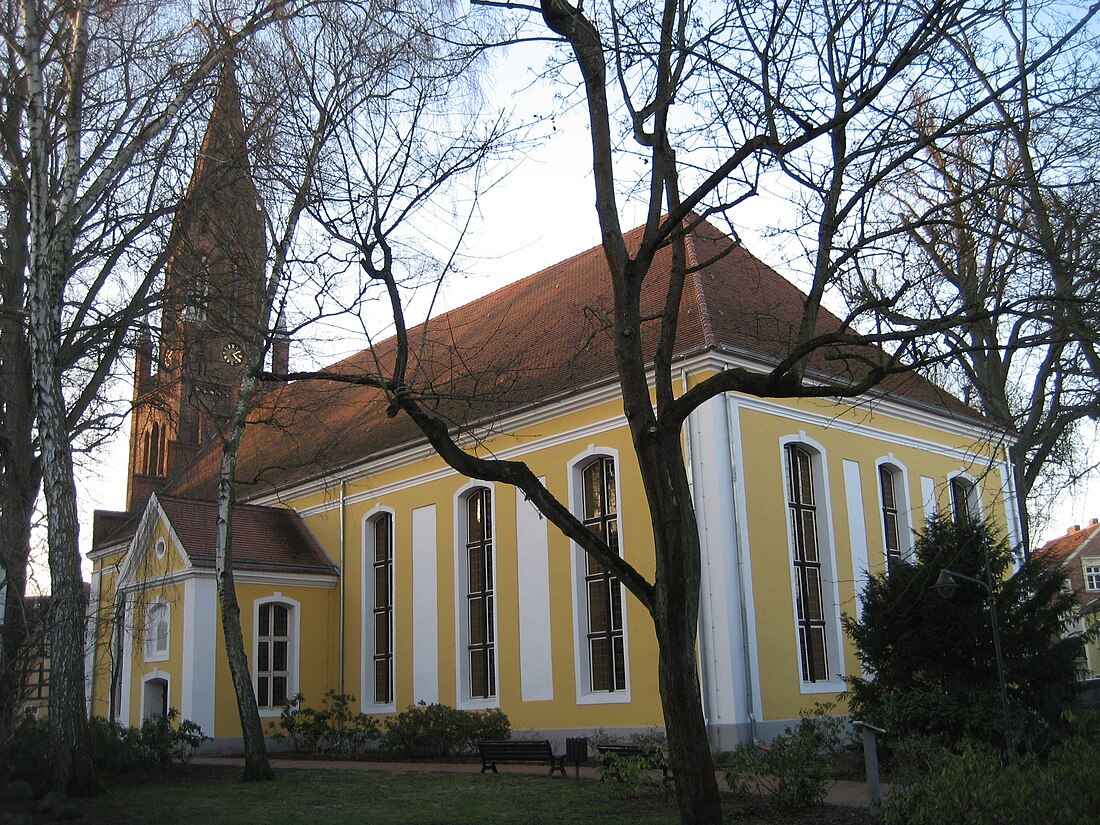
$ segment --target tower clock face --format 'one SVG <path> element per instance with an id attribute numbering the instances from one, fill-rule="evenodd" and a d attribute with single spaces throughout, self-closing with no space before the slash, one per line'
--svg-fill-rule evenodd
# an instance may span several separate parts
<path id="1" fill-rule="evenodd" d="M 228 364 L 235 366 L 241 364 L 243 359 L 243 350 L 236 342 L 228 342 L 222 349 L 222 359 Z"/>

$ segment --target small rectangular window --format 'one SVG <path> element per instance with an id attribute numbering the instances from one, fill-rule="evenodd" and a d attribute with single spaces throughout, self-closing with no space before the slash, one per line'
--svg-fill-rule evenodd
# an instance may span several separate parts
<path id="1" fill-rule="evenodd" d="M 1100 591 L 1100 564 L 1094 565 L 1086 565 L 1085 570 L 1086 591 Z"/>

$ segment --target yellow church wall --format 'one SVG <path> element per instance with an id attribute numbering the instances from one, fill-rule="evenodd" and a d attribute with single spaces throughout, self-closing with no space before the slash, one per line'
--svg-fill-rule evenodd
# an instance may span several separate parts
<path id="1" fill-rule="evenodd" d="M 843 461 L 858 462 L 863 523 L 871 572 L 880 572 L 886 567 L 877 463 L 889 455 L 906 470 L 906 494 L 912 528 L 921 529 L 925 518 L 921 476 L 935 480 L 938 511 L 949 513 L 948 476 L 965 470 L 979 479 L 983 515 L 1005 532 L 1005 505 L 998 471 L 982 476 L 995 449 L 975 439 L 949 435 L 943 431 L 858 408 L 846 409 L 817 401 L 801 401 L 780 405 L 772 412 L 749 406 L 739 410 L 749 556 L 751 563 L 763 710 L 766 719 L 791 719 L 816 702 L 834 700 L 835 693 L 815 693 L 801 684 L 794 608 L 784 462 L 781 439 L 804 440 L 824 450 L 828 486 L 827 515 L 818 510 L 819 531 L 832 547 L 841 613 L 855 614 L 857 595 Z M 859 664 L 851 645 L 843 639 L 843 673 L 858 673 Z M 945 448 L 972 453 L 983 450 L 987 457 L 973 462 Z M 941 451 L 913 446 L 917 439 L 944 446 Z M 812 420 L 813 415 L 829 415 L 826 426 Z"/>
<path id="2" fill-rule="evenodd" d="M 876 462 L 889 455 L 906 470 L 906 493 L 914 528 L 924 522 L 921 476 L 935 478 L 941 511 L 949 508 L 947 482 L 949 475 L 966 470 L 979 479 L 983 514 L 1003 527 L 1005 509 L 996 472 L 984 479 L 982 466 L 961 458 L 962 453 L 996 452 L 977 437 L 952 435 L 929 424 L 895 418 L 866 405 L 850 407 L 819 400 L 801 400 L 741 409 L 738 414 L 755 610 L 756 642 L 765 719 L 793 718 L 816 701 L 833 699 L 833 694 L 804 691 L 800 678 L 794 615 L 781 439 L 804 433 L 824 449 L 828 476 L 828 523 L 842 613 L 855 611 L 856 595 L 843 461 L 858 462 L 867 551 L 872 571 L 883 569 L 884 559 Z M 494 484 L 498 701 L 516 728 L 643 727 L 662 724 L 656 672 L 657 650 L 648 614 L 629 593 L 625 599 L 630 703 L 577 704 L 571 543 L 553 527 L 547 528 L 553 699 L 522 701 L 519 645 L 518 556 L 514 489 Z M 413 597 L 411 521 L 413 510 L 433 503 L 436 509 L 437 652 L 439 701 L 456 706 L 455 496 L 466 482 L 432 454 L 417 461 L 348 480 L 344 488 L 345 600 L 344 690 L 355 695 L 362 693 L 364 520 L 381 505 L 394 513 L 395 709 L 413 703 L 411 602 Z M 643 489 L 618 399 L 612 400 L 518 428 L 483 442 L 480 452 L 521 457 L 561 500 L 569 500 L 569 463 L 591 448 L 617 453 L 623 554 L 649 579 L 653 574 L 653 550 Z M 340 490 L 331 487 L 291 502 L 296 509 L 306 509 L 307 522 L 334 562 L 338 562 Z M 842 640 L 843 673 L 859 670 L 851 646 Z"/>
<path id="3" fill-rule="evenodd" d="M 136 592 L 128 607 L 131 612 L 130 623 L 132 635 L 131 654 L 131 681 L 129 719 L 132 725 L 139 725 L 145 713 L 143 706 L 143 683 L 150 677 L 165 678 L 168 682 L 168 707 L 179 709 L 183 679 L 182 665 L 185 628 L 182 584 L 171 583 L 160 586 L 151 586 Z M 146 644 L 148 639 L 147 612 L 150 606 L 161 601 L 169 605 L 169 632 L 167 656 L 163 659 L 147 653 Z"/>
<path id="4" fill-rule="evenodd" d="M 647 612 L 629 593 L 625 600 L 631 703 L 577 705 L 575 677 L 571 543 L 552 526 L 547 527 L 553 700 L 522 701 L 519 640 L 518 565 L 516 494 L 512 486 L 492 484 L 495 526 L 497 699 L 516 728 L 550 728 L 657 725 L 662 723 L 656 676 L 656 646 Z M 360 696 L 363 641 L 363 522 L 380 506 L 394 513 L 395 675 L 395 708 L 399 710 L 417 700 L 413 690 L 411 602 L 413 593 L 411 522 L 413 510 L 433 503 L 436 507 L 437 659 L 440 702 L 457 706 L 455 524 L 456 495 L 469 482 L 446 468 L 438 457 L 431 456 L 413 464 L 347 481 L 344 491 L 345 504 L 345 691 Z M 495 454 L 585 428 L 603 420 L 621 423 L 596 435 L 581 435 L 522 456 L 556 496 L 568 500 L 568 464 L 590 448 L 617 453 L 623 552 L 646 576 L 653 576 L 653 551 L 644 511 L 644 496 L 637 468 L 630 459 L 630 435 L 621 421 L 621 404 L 610 402 L 488 440 L 482 448 Z M 307 524 L 335 562 L 339 553 L 339 490 L 329 489 L 292 502 L 296 510 L 310 503 L 317 509 L 305 513 Z M 373 490 L 389 491 L 372 497 Z"/>
<path id="5" fill-rule="evenodd" d="M 289 695 L 300 692 L 306 697 L 310 706 L 320 708 L 325 693 L 336 685 L 336 624 L 335 589 L 301 586 L 289 582 L 250 582 L 247 573 L 237 572 L 236 590 L 240 611 L 240 622 L 250 669 L 255 680 L 255 650 L 257 606 L 258 600 L 290 603 L 297 614 L 298 638 L 297 650 L 298 670 L 296 687 L 292 678 Z M 224 634 L 219 605 L 216 628 L 217 655 L 215 669 L 215 738 L 239 738 L 241 734 L 238 710 L 225 648 Z M 269 724 L 277 721 L 283 708 L 259 708 L 265 733 L 269 732 Z"/>
<path id="6" fill-rule="evenodd" d="M 804 438 L 823 452 L 826 488 L 819 528 L 831 551 L 841 612 L 855 613 L 858 595 L 852 542 L 866 541 L 866 557 L 872 572 L 885 565 L 877 464 L 887 457 L 905 470 L 905 495 L 912 527 L 920 529 L 925 516 L 922 477 L 933 479 L 940 512 L 950 512 L 948 478 L 961 470 L 978 480 L 983 515 L 1005 530 L 1006 509 L 999 467 L 987 473 L 989 457 L 1002 462 L 998 446 L 957 426 L 936 427 L 931 416 L 892 416 L 890 404 L 840 405 L 823 400 L 774 401 L 731 397 L 727 405 L 733 427 L 739 538 L 751 577 L 753 651 L 758 665 L 758 696 L 762 720 L 790 720 L 819 700 L 834 700 L 834 692 L 800 680 L 782 442 Z M 394 711 L 416 702 L 413 669 L 413 513 L 429 505 L 435 507 L 435 618 L 438 701 L 461 707 L 456 684 L 464 652 L 458 649 L 456 571 L 456 507 L 472 482 L 452 472 L 435 454 L 425 451 L 404 463 L 394 455 L 326 487 L 307 489 L 282 501 L 298 511 L 333 563 L 343 565 L 343 656 L 339 645 L 341 587 L 323 588 L 239 574 L 238 593 L 246 652 L 254 671 L 255 602 L 278 593 L 297 604 L 298 685 L 309 706 L 320 707 L 325 691 L 340 689 L 364 701 L 364 601 L 364 521 L 383 507 L 394 516 Z M 524 700 L 520 627 L 525 608 L 520 602 L 520 523 L 525 524 L 513 487 L 488 483 L 493 492 L 497 685 L 495 701 L 518 730 L 637 729 L 663 724 L 657 685 L 657 649 L 649 615 L 635 598 L 625 593 L 628 692 L 594 701 L 578 695 L 573 546 L 556 528 L 544 521 L 549 618 L 548 679 L 552 679 L 552 697 Z M 525 461 L 559 500 L 569 501 L 572 468 L 587 455 L 616 455 L 621 552 L 648 580 L 654 576 L 653 544 L 643 488 L 619 399 L 613 397 L 538 421 L 533 417 L 483 442 L 474 451 Z M 174 549 L 157 561 L 151 552 L 158 538 L 172 539 L 164 524 L 155 529 L 136 578 L 150 580 L 140 598 L 162 597 L 171 604 L 170 656 L 164 662 L 145 663 L 142 644 L 133 642 L 129 713 L 131 722 L 141 721 L 141 677 L 156 670 L 170 680 L 170 703 L 176 707 L 182 678 L 182 586 L 162 582 L 187 576 Z M 217 624 L 213 737 L 233 740 L 241 735 L 219 618 Z M 96 560 L 102 611 L 115 587 L 120 555 L 107 554 Z M 836 636 L 841 662 L 830 649 L 830 670 L 857 673 L 859 665 L 847 640 Z M 100 661 L 94 680 L 93 712 L 107 713 L 110 676 Z M 863 522 L 851 530 L 851 474 L 857 465 Z M 105 651 L 110 639 L 109 622 L 101 621 L 97 631 Z M 713 444 L 687 442 L 688 452 L 715 449 Z M 263 711 L 265 725 L 278 717 L 278 707 Z M 720 426 L 710 436 L 725 437 Z"/>

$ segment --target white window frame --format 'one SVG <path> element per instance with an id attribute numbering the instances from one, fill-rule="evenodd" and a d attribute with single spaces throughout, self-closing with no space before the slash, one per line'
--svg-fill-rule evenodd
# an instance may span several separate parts
<path id="1" fill-rule="evenodd" d="M 362 636 L 361 705 L 363 712 L 370 713 L 394 712 L 396 708 L 396 669 L 397 655 L 395 634 L 396 513 L 392 508 L 377 505 L 364 516 L 362 523 Z M 384 517 L 390 518 L 390 573 L 389 577 L 390 597 L 390 702 L 375 702 L 375 658 L 377 654 L 374 629 L 375 593 L 375 522 Z"/>
<path id="2" fill-rule="evenodd" d="M 802 694 L 840 693 L 846 690 L 844 678 L 847 672 L 841 624 L 839 584 L 829 483 L 827 454 L 823 446 L 803 431 L 779 439 L 779 466 L 781 470 L 781 495 L 788 552 L 788 566 L 791 588 L 791 608 L 793 634 L 794 670 Z M 827 678 L 809 682 L 802 675 L 802 656 L 797 603 L 800 584 L 795 572 L 795 537 L 792 533 L 789 514 L 787 445 L 798 445 L 810 454 L 812 465 L 821 584 L 822 610 L 825 626 Z"/>
<path id="3" fill-rule="evenodd" d="M 982 491 L 977 479 L 969 473 L 964 471 L 960 471 L 949 475 L 948 480 L 948 495 L 952 521 L 957 522 L 957 516 L 958 510 L 954 492 L 956 487 L 956 482 L 961 482 L 967 485 L 966 502 L 966 510 L 970 518 L 975 524 L 983 520 Z"/>
<path id="4" fill-rule="evenodd" d="M 171 604 L 161 597 L 158 597 L 147 605 L 145 610 L 143 642 L 144 658 L 145 662 L 158 662 L 168 660 L 170 656 L 171 642 Z M 164 642 L 163 647 L 157 644 L 158 636 L 156 629 L 153 625 L 154 619 L 154 613 L 161 610 L 164 614 L 163 619 L 165 625 Z"/>
<path id="5" fill-rule="evenodd" d="M 620 581 L 622 605 L 622 629 L 625 675 L 625 689 L 613 691 L 594 691 L 591 686 L 591 665 L 588 641 L 589 620 L 586 581 L 586 551 L 571 540 L 571 580 L 573 596 L 574 650 L 576 703 L 580 705 L 599 704 L 625 704 L 631 702 L 632 687 L 627 591 Z M 591 461 L 602 458 L 612 459 L 615 466 L 615 487 L 617 504 L 623 503 L 621 471 L 622 467 L 618 450 L 592 445 L 567 463 L 568 493 L 571 512 L 583 520 L 583 471 Z M 621 556 L 628 540 L 624 527 L 622 509 L 619 505 L 617 515 L 617 527 L 619 539 L 619 552 Z"/>
<path id="6" fill-rule="evenodd" d="M 482 481 L 469 481 L 460 487 L 453 498 L 454 528 L 454 545 L 456 686 L 457 708 L 465 710 L 496 709 L 500 707 L 500 651 L 498 627 L 499 619 L 498 539 L 497 520 L 498 500 L 496 487 L 493 483 Z M 493 586 L 492 634 L 493 660 L 492 669 L 493 695 L 486 697 L 474 697 L 470 691 L 468 570 L 466 502 L 472 494 L 481 489 L 488 490 L 491 506 L 489 524 L 491 531 L 492 556 L 491 571 Z"/>
<path id="7" fill-rule="evenodd" d="M 1085 586 L 1085 590 L 1089 592 L 1095 592 L 1100 591 L 1100 560 L 1093 559 L 1083 560 L 1083 578 Z"/>
<path id="8" fill-rule="evenodd" d="M 268 604 L 278 604 L 288 608 L 287 694 L 288 699 L 299 693 L 299 666 L 301 606 L 299 601 L 277 592 L 257 599 L 253 603 L 252 651 L 252 672 L 253 688 L 259 702 L 259 674 L 257 669 L 259 661 L 259 613 L 262 606 Z M 282 710 L 282 705 L 277 706 L 259 706 L 259 716 L 264 717 L 278 717 Z"/>
<path id="9" fill-rule="evenodd" d="M 907 468 L 891 453 L 875 461 L 876 473 L 875 480 L 878 497 L 880 521 L 880 537 L 883 542 L 883 556 L 886 571 L 890 572 L 889 553 L 885 542 L 886 524 L 886 503 L 883 496 L 881 474 L 886 467 L 893 475 L 895 505 L 900 561 L 912 561 L 914 549 L 914 535 L 911 515 L 912 507 L 910 500 Z"/>

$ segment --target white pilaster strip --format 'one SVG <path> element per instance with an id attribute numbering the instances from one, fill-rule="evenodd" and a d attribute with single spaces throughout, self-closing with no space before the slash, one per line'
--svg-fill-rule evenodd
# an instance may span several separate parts
<path id="1" fill-rule="evenodd" d="M 516 492 L 516 523 L 518 575 L 517 590 L 519 613 L 519 626 L 521 693 L 523 701 L 553 700 L 553 675 L 551 651 L 551 626 L 547 523 L 545 519 L 517 487 Z"/>
<path id="2" fill-rule="evenodd" d="M 183 605 L 184 633 L 180 709 L 181 717 L 196 722 L 207 736 L 215 736 L 215 709 L 217 638 L 217 602 L 215 581 L 210 578 L 189 578 L 183 584 Z"/>
<path id="3" fill-rule="evenodd" d="M 437 579 L 436 509 L 435 504 L 412 510 L 412 562 L 413 594 L 412 617 L 413 643 L 413 701 L 439 702 L 438 630 Z"/>
<path id="4" fill-rule="evenodd" d="M 862 618 L 863 602 L 861 596 L 862 590 L 870 574 L 868 539 L 860 473 L 860 464 L 854 460 L 844 459 L 843 466 L 848 523 L 858 614 Z"/>
<path id="5" fill-rule="evenodd" d="M 920 476 L 921 488 L 921 492 L 924 510 L 924 516 L 925 522 L 937 513 L 937 505 L 935 480 L 926 476 Z"/>

